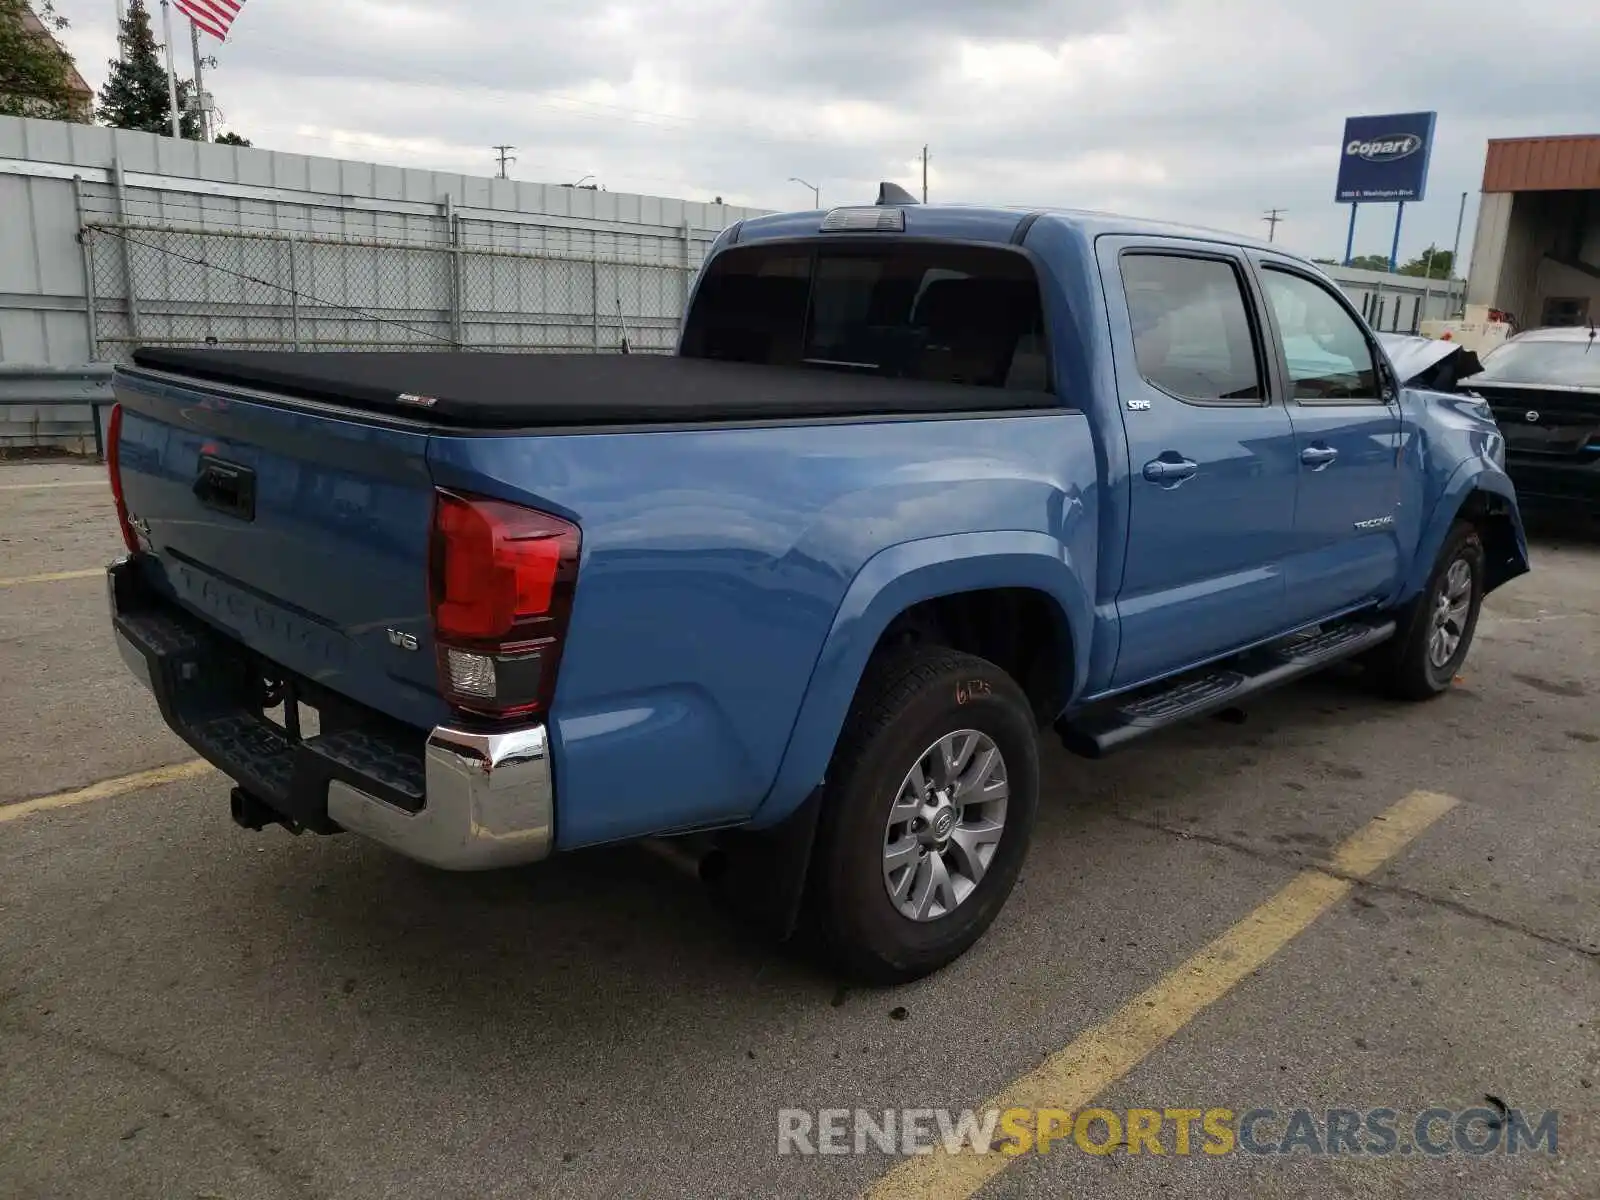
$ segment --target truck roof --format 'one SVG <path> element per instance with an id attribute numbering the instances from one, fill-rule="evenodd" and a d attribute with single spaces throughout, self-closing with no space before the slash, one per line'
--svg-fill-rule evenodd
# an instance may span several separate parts
<path id="1" fill-rule="evenodd" d="M 1072 208 L 946 205 L 905 205 L 906 235 L 983 242 L 1010 243 L 1020 223 L 1030 217 L 1051 221 L 1089 240 L 1108 234 L 1195 238 L 1272 251 L 1293 258 L 1308 261 L 1280 246 L 1241 234 L 1192 225 Z M 833 209 L 777 214 L 747 219 L 739 226 L 738 243 L 820 236 L 822 219 Z M 873 208 L 870 204 L 840 208 Z"/>

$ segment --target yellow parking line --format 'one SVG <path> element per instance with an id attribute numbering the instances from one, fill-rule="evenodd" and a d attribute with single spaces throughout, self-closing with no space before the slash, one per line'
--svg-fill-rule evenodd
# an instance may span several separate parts
<path id="1" fill-rule="evenodd" d="M 106 571 L 104 567 L 94 569 L 40 574 L 20 577 L 0 578 L 0 588 L 5 588 L 24 585 L 60 582 L 97 577 L 105 577 Z"/>
<path id="2" fill-rule="evenodd" d="M 1286 887 L 1154 985 L 980 1107 L 1079 1110 L 1150 1055 L 1348 895 L 1354 884 L 1349 880 L 1366 876 L 1390 859 L 1459 802 L 1439 793 L 1414 792 L 1341 844 L 1328 861 L 1332 874 L 1315 868 L 1302 871 Z M 940 1148 L 930 1155 L 909 1159 L 884 1175 L 865 1193 L 869 1200 L 940 1200 L 970 1197 L 1016 1160 L 996 1152 L 951 1154 Z"/>
<path id="3" fill-rule="evenodd" d="M 109 489 L 109 480 L 103 476 L 93 480 L 63 481 L 48 481 L 35 483 L 7 484 L 0 485 L 0 491 L 15 491 L 94 487 Z"/>
<path id="4" fill-rule="evenodd" d="M 0 824 L 11 822 L 38 812 L 60 809 L 117 796 L 128 792 L 199 777 L 213 770 L 210 764 L 201 760 L 193 760 L 107 780 L 76 790 L 0 806 Z"/>

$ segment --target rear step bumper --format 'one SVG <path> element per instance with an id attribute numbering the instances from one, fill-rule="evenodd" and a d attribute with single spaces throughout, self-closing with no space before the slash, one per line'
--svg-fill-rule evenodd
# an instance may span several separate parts
<path id="1" fill-rule="evenodd" d="M 264 810 L 294 831 L 355 832 L 416 860 L 449 870 L 479 870 L 523 864 L 547 857 L 553 845 L 554 799 L 547 734 L 544 725 L 487 731 L 436 726 L 428 735 L 342 703 L 336 730 L 303 740 L 267 719 L 257 694 L 263 666 L 239 644 L 155 594 L 142 580 L 139 560 L 123 558 L 107 570 L 111 612 L 117 649 L 132 673 L 152 692 L 168 725 L 195 750 L 241 785 L 233 806 L 258 826 Z"/>

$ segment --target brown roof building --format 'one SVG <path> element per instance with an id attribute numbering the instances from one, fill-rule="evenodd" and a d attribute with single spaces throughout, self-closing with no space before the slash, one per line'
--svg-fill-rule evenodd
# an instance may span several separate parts
<path id="1" fill-rule="evenodd" d="M 1583 324 L 1600 319 L 1600 134 L 1495 139 L 1488 142 L 1481 198 L 1468 283 L 1468 302 L 1511 312 L 1521 328 Z"/>
<path id="2" fill-rule="evenodd" d="M 76 119 L 83 122 L 89 122 L 92 118 L 94 96 L 92 90 L 73 65 L 69 70 L 69 85 L 77 101 Z M 60 44 L 49 29 L 43 24 L 28 5 L 24 4 L 22 8 L 22 19 L 24 30 L 44 38 L 60 49 Z"/>

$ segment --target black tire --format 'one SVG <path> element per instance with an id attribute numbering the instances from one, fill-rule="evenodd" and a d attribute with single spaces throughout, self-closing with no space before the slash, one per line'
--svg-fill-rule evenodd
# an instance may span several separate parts
<path id="1" fill-rule="evenodd" d="M 1466 522 L 1456 522 L 1447 537 L 1425 588 L 1399 615 L 1399 627 L 1395 637 L 1372 662 L 1381 688 L 1396 698 L 1415 701 L 1435 698 L 1450 688 L 1471 647 L 1484 595 L 1485 552 L 1478 530 Z M 1471 573 L 1470 600 L 1456 649 L 1444 663 L 1435 664 L 1430 648 L 1436 629 L 1435 622 L 1441 595 L 1447 587 L 1453 565 L 1464 561 Z"/>
<path id="2" fill-rule="evenodd" d="M 809 909 L 816 936 L 841 972 L 868 983 L 895 983 L 920 978 L 954 961 L 982 936 L 1009 897 L 1025 858 L 1037 809 L 1039 769 L 1035 719 L 1027 699 L 1013 679 L 994 664 L 971 655 L 932 646 L 915 648 L 870 667 L 853 703 L 829 770 L 812 866 Z M 978 884 L 943 915 L 919 921 L 902 913 L 890 896 L 885 879 L 885 850 L 891 809 L 912 767 L 947 735 L 972 730 L 988 736 L 1003 761 L 1008 791 L 1001 835 Z"/>

